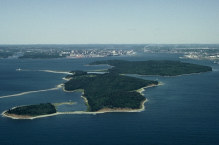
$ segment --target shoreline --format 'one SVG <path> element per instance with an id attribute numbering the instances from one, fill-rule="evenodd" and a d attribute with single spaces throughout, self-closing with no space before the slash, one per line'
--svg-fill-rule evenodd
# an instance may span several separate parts
<path id="1" fill-rule="evenodd" d="M 205 73 L 209 72 L 213 72 L 213 68 L 212 71 L 199 72 L 195 73 L 190 73 L 177 75 L 170 76 L 172 75 L 167 76 L 166 74 L 166 76 L 158 75 L 148 75 L 134 74 L 123 74 L 121 75 L 129 76 L 134 75 L 138 76 L 142 77 L 140 76 L 147 77 L 168 77 L 166 78 L 171 77 L 177 77 L 182 76 L 193 75 Z"/>
<path id="2" fill-rule="evenodd" d="M 128 112 L 126 113 L 133 112 L 141 112 L 145 110 L 145 105 L 144 105 L 147 101 L 148 103 L 148 99 L 145 99 L 141 104 L 141 108 L 139 109 L 122 108 L 113 109 L 109 108 L 104 108 L 98 111 L 93 112 L 85 111 L 80 111 L 64 112 L 58 112 L 51 114 L 35 116 L 16 115 L 14 114 L 8 115 L 10 114 L 6 114 L 6 111 L 2 112 L 2 116 L 5 117 L 7 117 L 13 119 L 20 119 L 27 120 L 25 119 L 31 120 L 39 118 L 49 117 L 59 115 L 77 114 L 80 115 L 85 114 L 90 115 L 88 114 L 93 115 L 107 113 L 120 112 L 124 112 L 122 113 Z"/>
<path id="3" fill-rule="evenodd" d="M 1 115 L 4 117 L 7 117 L 13 119 L 27 119 L 32 120 L 34 119 L 47 117 L 59 115 L 76 114 L 89 114 L 93 115 L 106 113 L 123 112 L 121 113 L 141 112 L 145 110 L 145 103 L 149 101 L 148 100 L 146 97 L 145 100 L 141 102 L 141 105 L 139 109 L 123 108 L 113 108 L 115 109 L 109 108 L 103 108 L 99 110 L 94 112 L 86 111 L 81 111 L 63 112 L 58 112 L 51 114 L 35 116 L 19 115 L 12 114 L 10 115 L 5 112 L 7 111 L 3 111 Z M 85 104 L 89 107 L 88 101 L 86 97 L 82 95 L 84 95 L 84 91 L 83 89 L 79 89 L 71 91 L 69 91 L 65 90 L 64 85 L 65 84 L 61 84 L 56 87 L 62 87 L 64 92 L 81 92 L 82 94 L 81 96 L 84 100 Z M 144 96 L 143 91 L 145 91 L 146 88 L 155 87 L 161 85 L 163 85 L 163 83 L 159 83 L 156 85 L 157 84 L 152 84 L 141 88 L 135 91 L 139 93 L 143 96 Z M 21 107 L 19 106 L 18 106 L 16 107 Z M 17 108 L 15 107 L 14 107 L 12 108 Z"/>
<path id="4" fill-rule="evenodd" d="M 136 90 L 135 91 L 139 93 L 143 96 L 144 96 L 143 91 L 144 93 L 145 89 L 149 88 L 163 85 L 163 83 L 162 82 L 158 82 L 158 84 L 151 84 L 149 85 Z"/>

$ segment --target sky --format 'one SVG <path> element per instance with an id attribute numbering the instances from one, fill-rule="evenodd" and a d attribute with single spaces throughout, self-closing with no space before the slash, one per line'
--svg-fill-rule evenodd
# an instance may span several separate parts
<path id="1" fill-rule="evenodd" d="M 219 0 L 0 0 L 0 44 L 195 44 L 199 43 L 204 44 L 219 44 Z"/>

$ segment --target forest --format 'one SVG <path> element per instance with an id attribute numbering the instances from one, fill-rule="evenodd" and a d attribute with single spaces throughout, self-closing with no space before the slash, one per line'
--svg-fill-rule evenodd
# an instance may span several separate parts
<path id="1" fill-rule="evenodd" d="M 84 96 L 87 98 L 88 102 L 88 111 L 97 111 L 104 108 L 124 108 L 139 109 L 141 106 L 141 102 L 145 100 L 145 99 L 146 98 L 139 93 L 135 91 L 138 89 L 149 85 L 157 85 L 158 83 L 157 81 L 153 81 L 140 79 L 132 77 L 125 76 L 114 73 L 107 73 L 105 74 L 92 74 L 94 75 L 89 74 L 78 76 L 72 76 L 71 80 L 65 83 L 65 89 L 69 91 L 71 90 L 84 89 Z"/>
<path id="2" fill-rule="evenodd" d="M 185 74 L 197 73 L 204 72 L 212 71 L 212 68 L 208 66 L 206 66 L 195 64 L 187 63 L 178 61 L 164 60 L 159 60 L 139 61 L 134 61 L 114 60 L 106 60 L 104 61 L 97 61 L 90 64 L 90 65 L 94 65 L 107 64 L 113 66 L 115 66 L 108 70 L 110 73 L 127 74 L 132 74 L 147 75 L 151 75 L 170 76 L 175 76 Z"/>
<path id="3" fill-rule="evenodd" d="M 6 110 L 6 114 L 14 114 L 18 115 L 33 116 L 45 115 L 49 114 L 56 113 L 56 109 L 54 105 L 50 103 L 40 103 L 42 104 L 34 105 L 21 106 L 11 109 L 10 108 L 7 112 Z"/>

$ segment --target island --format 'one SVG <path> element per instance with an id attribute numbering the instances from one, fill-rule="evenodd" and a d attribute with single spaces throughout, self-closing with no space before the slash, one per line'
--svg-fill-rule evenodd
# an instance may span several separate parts
<path id="1" fill-rule="evenodd" d="M 144 104 L 147 100 L 142 93 L 145 88 L 157 86 L 160 84 L 158 81 L 150 80 L 146 80 L 135 77 L 128 76 L 123 74 L 155 75 L 164 76 L 174 76 L 212 71 L 212 67 L 182 62 L 178 61 L 162 60 L 138 61 L 110 60 L 106 60 L 102 61 L 98 61 L 90 63 L 90 65 L 99 65 L 106 64 L 112 66 L 112 67 L 103 73 L 87 72 L 79 70 L 71 71 L 71 74 L 66 76 L 64 79 L 68 81 L 63 84 L 63 90 L 69 92 L 78 91 L 82 91 L 82 98 L 84 99 L 87 106 L 87 111 L 61 112 L 56 112 L 55 105 L 50 103 L 35 105 L 24 106 L 16 107 L 2 113 L 4 116 L 13 118 L 13 117 L 21 119 L 30 118 L 37 118 L 62 114 L 93 114 L 109 112 L 138 112 L 144 110 Z"/>
<path id="2" fill-rule="evenodd" d="M 21 106 L 15 107 L 4 112 L 4 115 L 8 117 L 19 119 L 26 119 L 38 116 L 49 115 L 56 113 L 56 109 L 54 105 L 50 103 L 40 103 L 42 104 L 35 105 L 31 105 Z"/>
<path id="3" fill-rule="evenodd" d="M 82 90 L 88 106 L 88 111 L 95 112 L 93 111 L 110 110 L 115 110 L 128 109 L 126 110 L 134 109 L 138 109 L 142 108 L 142 103 L 145 99 L 137 90 L 141 88 L 145 88 L 150 86 L 154 86 L 158 85 L 158 81 L 149 80 L 145 80 L 133 77 L 126 76 L 120 74 L 130 74 L 149 75 L 172 76 L 176 76 L 186 74 L 198 73 L 212 71 L 212 67 L 182 62 L 178 61 L 164 60 L 135 61 L 115 60 L 105 60 L 103 61 L 97 61 L 89 64 L 92 65 L 100 65 L 105 64 L 113 66 L 104 74 L 89 74 L 78 71 L 74 72 L 75 75 L 68 76 L 69 80 L 64 86 L 65 90 L 69 91 L 78 90 Z"/>
<path id="4" fill-rule="evenodd" d="M 110 73 L 129 74 L 149 75 L 169 76 L 174 76 L 186 74 L 198 73 L 212 71 L 212 68 L 208 66 L 206 66 L 195 64 L 187 63 L 179 61 L 163 60 L 159 60 L 139 61 L 134 61 L 116 60 L 107 60 L 103 61 L 98 61 L 91 63 L 90 64 L 90 65 L 94 65 L 107 64 L 113 66 L 109 71 Z"/>
<path id="5" fill-rule="evenodd" d="M 127 110 L 134 109 L 138 109 L 142 108 L 142 104 L 146 99 L 145 97 L 140 94 L 137 90 L 145 87 L 158 85 L 158 81 L 145 80 L 137 78 L 126 76 L 121 75 L 114 73 L 107 73 L 105 74 L 89 74 L 72 76 L 72 77 L 69 81 L 65 83 L 64 88 L 67 91 L 79 90 L 83 90 L 83 94 L 86 99 L 87 99 L 88 111 L 100 111 L 101 109 L 108 110 L 115 109 L 113 110 L 129 109 Z"/>

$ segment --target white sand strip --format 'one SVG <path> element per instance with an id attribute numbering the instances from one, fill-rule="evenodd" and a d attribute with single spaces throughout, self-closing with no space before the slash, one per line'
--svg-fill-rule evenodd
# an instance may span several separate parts
<path id="1" fill-rule="evenodd" d="M 2 96 L 0 96 L 0 99 L 5 98 L 18 96 L 22 96 L 23 95 L 35 93 L 42 92 L 50 91 L 59 89 L 64 85 L 62 84 L 58 85 L 57 87 L 48 89 L 41 90 L 31 91 L 24 92 L 10 95 Z"/>
<path id="2" fill-rule="evenodd" d="M 73 73 L 61 71 L 47 70 L 37 70 L 43 72 L 55 73 L 62 74 L 66 74 L 71 75 Z"/>

